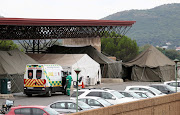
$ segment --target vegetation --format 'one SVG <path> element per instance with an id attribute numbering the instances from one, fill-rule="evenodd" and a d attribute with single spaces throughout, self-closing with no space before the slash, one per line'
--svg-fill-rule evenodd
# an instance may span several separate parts
<path id="1" fill-rule="evenodd" d="M 167 56 L 169 58 L 172 60 L 176 59 L 180 60 L 180 52 L 172 49 L 164 49 L 157 47 L 157 49 Z M 139 48 L 139 53 L 140 53 L 147 49 L 150 45 L 148 44 L 145 45 Z"/>
<path id="2" fill-rule="evenodd" d="M 18 48 L 17 44 L 16 44 L 11 40 L 0 40 L 0 50 L 6 50 L 4 51 L 12 50 Z"/>
<path id="3" fill-rule="evenodd" d="M 132 40 L 126 36 L 125 36 L 121 38 L 102 38 L 101 41 L 101 48 L 102 52 L 104 52 L 109 55 L 114 56 L 118 59 L 123 60 L 123 62 L 126 62 L 131 60 L 135 57 L 137 56 L 139 47 L 138 48 L 137 44 L 135 40 Z"/>
<path id="4" fill-rule="evenodd" d="M 162 46 L 166 45 L 167 42 L 169 42 L 173 45 L 172 49 L 175 46 L 180 46 L 180 21 L 180 3 L 175 3 L 177 4 L 169 4 L 156 7 L 152 9 L 142 10 L 133 10 L 118 12 L 114 14 L 108 16 L 102 19 L 111 20 L 131 20 L 136 21 L 136 22 L 129 31 L 126 35 L 133 39 L 135 39 L 137 42 L 138 46 L 142 46 L 145 44 L 150 44 L 154 46 Z"/>

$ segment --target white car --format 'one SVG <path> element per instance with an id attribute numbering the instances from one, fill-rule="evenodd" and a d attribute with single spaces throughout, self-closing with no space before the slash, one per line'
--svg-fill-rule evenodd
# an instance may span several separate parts
<path id="1" fill-rule="evenodd" d="M 132 91 L 119 91 L 120 93 L 126 97 L 135 98 L 139 99 L 143 99 L 145 98 Z"/>
<path id="2" fill-rule="evenodd" d="M 143 98 L 152 98 L 156 96 L 151 93 L 147 91 L 133 90 L 129 92 L 133 92 L 137 94 Z"/>
<path id="3" fill-rule="evenodd" d="M 75 113 L 76 111 L 76 100 L 60 100 L 56 101 L 48 105 L 48 107 L 49 107 L 55 110 L 60 113 Z M 87 104 L 81 101 L 78 101 L 78 111 L 83 111 L 93 109 L 92 107 L 91 107 Z"/>
<path id="4" fill-rule="evenodd" d="M 89 97 L 87 96 L 99 97 L 103 98 L 112 104 L 115 104 L 113 105 L 127 102 L 136 101 L 140 99 L 129 98 L 124 96 L 117 91 L 116 90 L 102 89 L 82 89 L 78 90 L 78 98 Z M 70 99 L 76 99 L 76 91 L 75 89 L 73 94 L 72 94 Z"/>
<path id="5" fill-rule="evenodd" d="M 176 88 L 176 81 L 168 81 L 166 82 L 163 83 L 165 84 Z M 178 79 L 177 84 L 177 90 L 180 90 L 180 81 Z"/>
<path id="6" fill-rule="evenodd" d="M 146 86 L 127 86 L 125 90 L 125 91 L 138 90 L 143 91 L 147 91 L 151 93 L 156 96 L 160 96 L 167 95 L 158 90 L 152 87 Z"/>
<path id="7" fill-rule="evenodd" d="M 95 97 L 89 96 L 88 97 L 84 97 L 77 99 L 84 102 L 90 106 L 94 108 L 106 107 L 109 106 L 114 105 L 110 103 L 104 99 L 99 97 Z"/>

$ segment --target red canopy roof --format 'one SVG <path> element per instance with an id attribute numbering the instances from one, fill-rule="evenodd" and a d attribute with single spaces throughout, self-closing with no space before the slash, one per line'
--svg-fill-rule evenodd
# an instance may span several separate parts
<path id="1" fill-rule="evenodd" d="M 109 20 L 93 20 L 77 19 L 38 19 L 22 18 L 0 18 L 0 25 L 24 25 L 29 26 L 27 25 L 32 26 L 32 25 L 36 26 L 34 25 L 41 26 L 131 26 L 137 21 L 125 21 Z"/>

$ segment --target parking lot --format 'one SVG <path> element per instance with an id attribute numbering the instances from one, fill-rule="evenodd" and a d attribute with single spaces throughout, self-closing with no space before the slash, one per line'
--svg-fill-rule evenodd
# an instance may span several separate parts
<path id="1" fill-rule="evenodd" d="M 32 97 L 28 97 L 21 92 L 22 93 L 14 93 L 13 96 L 14 94 L 14 99 L 10 99 L 10 100 L 14 100 L 14 104 L 15 106 L 22 105 L 47 105 L 53 102 L 59 100 L 68 99 L 71 97 L 61 94 L 63 93 L 56 93 L 51 96 L 52 97 L 47 97 L 39 95 L 33 95 Z M 85 88 L 101 88 L 105 87 L 110 88 L 116 90 L 124 90 L 126 86 L 133 85 L 147 85 L 155 83 L 160 83 L 158 82 L 124 82 L 120 83 L 102 83 L 99 85 L 93 86 L 89 86 Z M 0 105 L 2 105 L 3 101 L 4 103 L 6 99 L 0 99 Z M 72 93 L 74 88 L 71 89 L 71 95 Z"/>

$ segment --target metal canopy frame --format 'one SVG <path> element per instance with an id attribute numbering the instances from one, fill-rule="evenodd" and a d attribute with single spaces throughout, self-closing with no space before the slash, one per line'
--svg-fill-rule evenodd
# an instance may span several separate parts
<path id="1" fill-rule="evenodd" d="M 26 49 L 26 52 L 34 52 L 32 53 L 38 52 L 38 53 L 43 51 L 48 47 L 52 46 L 58 39 L 79 38 L 91 38 L 102 37 L 119 38 L 123 37 L 132 26 L 135 22 L 136 21 L 123 21 L 101 20 L 84 20 L 62 19 L 34 19 L 12 18 L 0 18 L 0 40 L 18 40 L 21 45 Z M 116 34 L 112 34 L 112 32 L 118 33 Z"/>

